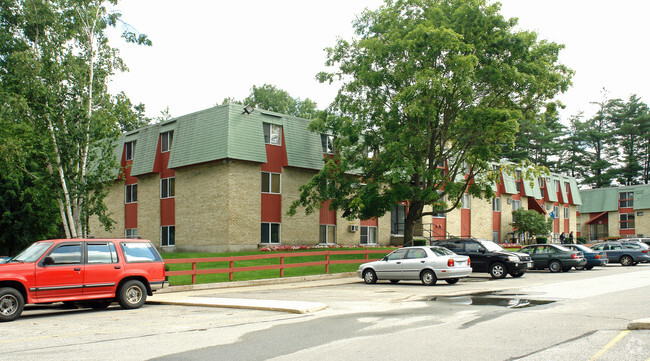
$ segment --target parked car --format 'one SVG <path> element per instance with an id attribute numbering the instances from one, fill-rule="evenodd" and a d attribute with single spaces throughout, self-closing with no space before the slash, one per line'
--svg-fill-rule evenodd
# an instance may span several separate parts
<path id="1" fill-rule="evenodd" d="M 587 261 L 586 266 L 576 266 L 575 268 L 579 270 L 584 269 L 590 270 L 597 266 L 605 266 L 609 261 L 605 252 L 603 251 L 596 251 L 586 246 L 577 244 L 569 244 L 567 245 L 563 245 L 563 247 L 576 251 L 582 252 L 585 257 Z"/>
<path id="2" fill-rule="evenodd" d="M 529 254 L 534 262 L 533 269 L 543 269 L 547 268 L 552 272 L 558 272 L 562 271 L 567 272 L 573 267 L 579 267 L 584 266 L 588 263 L 582 252 L 569 249 L 561 245 L 553 244 L 534 244 L 522 248 L 520 252 Z"/>
<path id="3" fill-rule="evenodd" d="M 468 277 L 472 271 L 470 257 L 455 254 L 444 247 L 430 246 L 420 246 L 418 247 L 406 247 L 396 250 L 379 260 L 362 264 L 358 267 L 357 274 L 368 284 L 373 284 L 380 280 L 388 280 L 392 283 L 396 283 L 402 280 L 420 280 L 425 285 L 435 285 L 438 279 L 443 279 L 450 284 L 456 284 L 460 278 Z"/>
<path id="4" fill-rule="evenodd" d="M 640 242 L 644 243 L 649 246 L 650 246 L 650 238 L 638 237 L 636 238 L 623 238 L 618 240 L 621 242 Z"/>
<path id="5" fill-rule="evenodd" d="M 508 273 L 513 277 L 520 277 L 529 269 L 533 267 L 533 263 L 529 254 L 508 251 L 492 241 L 481 239 L 465 238 L 467 239 L 452 239 L 432 242 L 432 245 L 441 246 L 446 248 L 457 254 L 469 256 L 471 260 L 472 268 L 474 272 L 486 272 L 496 279 L 505 278 Z"/>
<path id="6" fill-rule="evenodd" d="M 606 253 L 610 263 L 619 263 L 624 266 L 632 266 L 636 265 L 640 262 L 646 262 L 650 261 L 650 253 L 647 249 L 635 248 L 631 245 L 620 242 L 604 242 L 593 245 L 591 248 L 598 251 L 603 251 Z"/>
<path id="7" fill-rule="evenodd" d="M 20 316 L 26 303 L 31 304 L 80 301 L 93 308 L 99 309 L 108 307 L 113 301 L 117 301 L 122 308 L 129 309 L 139 308 L 145 303 L 146 297 L 161 288 L 166 287 L 164 263 L 159 253 L 149 241 L 132 239 L 59 239 L 36 242 L 5 264 L 0 265 L 0 321 L 13 321 Z"/>

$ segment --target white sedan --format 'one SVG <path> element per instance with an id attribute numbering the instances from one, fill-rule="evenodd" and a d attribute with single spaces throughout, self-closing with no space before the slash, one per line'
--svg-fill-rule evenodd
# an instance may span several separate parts
<path id="1" fill-rule="evenodd" d="M 390 280 L 393 284 L 403 280 L 420 280 L 425 285 L 435 285 L 438 279 L 443 279 L 450 284 L 456 284 L 460 278 L 468 277 L 472 271 L 469 257 L 456 254 L 446 248 L 435 246 L 420 246 L 418 247 L 407 247 L 401 248 L 389 254 L 382 259 L 360 265 L 357 274 L 368 284 L 373 284 L 380 280 Z"/>

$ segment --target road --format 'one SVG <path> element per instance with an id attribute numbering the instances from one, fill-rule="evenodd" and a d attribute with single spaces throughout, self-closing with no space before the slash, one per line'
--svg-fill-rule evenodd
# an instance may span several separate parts
<path id="1" fill-rule="evenodd" d="M 333 360 L 350 359 L 394 360 L 405 359 L 441 360 L 650 360 L 650 330 L 625 331 L 628 323 L 636 319 L 649 317 L 650 265 L 631 267 L 609 266 L 588 271 L 551 274 L 547 271 L 532 271 L 519 279 L 492 280 L 480 274 L 450 286 L 442 282 L 432 288 L 413 283 L 365 285 L 358 279 L 200 291 L 193 292 L 191 297 L 222 297 L 319 302 L 327 304 L 328 309 L 306 314 L 293 314 L 269 311 L 147 304 L 141 309 L 127 311 L 113 305 L 107 310 L 67 309 L 57 304 L 29 308 L 17 322 L 1 324 L 5 336 L 0 343 L 1 357 L 13 360 L 145 360 Z"/>

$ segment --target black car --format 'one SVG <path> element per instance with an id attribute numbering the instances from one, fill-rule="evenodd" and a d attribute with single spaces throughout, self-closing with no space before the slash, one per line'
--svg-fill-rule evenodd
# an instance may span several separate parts
<path id="1" fill-rule="evenodd" d="M 533 267 L 533 263 L 530 256 L 523 253 L 507 251 L 497 244 L 491 241 L 481 239 L 466 238 L 462 239 L 452 239 L 432 242 L 432 245 L 442 246 L 460 255 L 466 255 L 470 257 L 472 268 L 474 272 L 484 272 L 488 273 L 494 278 L 505 278 L 508 273 L 513 277 L 520 277 L 529 269 Z"/>

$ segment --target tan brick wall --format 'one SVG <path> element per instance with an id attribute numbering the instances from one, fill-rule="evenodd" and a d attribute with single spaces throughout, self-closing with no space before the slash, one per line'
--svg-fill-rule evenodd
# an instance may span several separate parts
<path id="1" fill-rule="evenodd" d="M 176 192 L 175 196 L 176 250 L 201 251 L 218 251 L 217 245 L 223 245 L 228 243 L 227 226 L 227 213 L 226 203 L 228 191 L 227 172 L 229 167 L 220 162 L 177 169 L 175 173 L 175 186 Z"/>
<path id="2" fill-rule="evenodd" d="M 89 234 L 98 238 L 120 238 L 124 237 L 125 210 L 124 205 L 124 181 L 118 181 L 110 185 L 109 192 L 103 201 L 107 207 L 110 218 L 116 222 L 111 230 L 106 231 L 104 227 L 99 221 L 97 216 L 90 217 L 89 222 Z"/>
<path id="3" fill-rule="evenodd" d="M 472 198 L 471 203 L 471 213 L 470 217 L 471 221 L 471 233 L 473 237 L 492 240 L 492 221 L 493 217 L 492 213 L 492 203 L 491 198 L 486 200 L 487 199 Z"/>
<path id="4" fill-rule="evenodd" d="M 645 237 L 650 237 L 650 209 L 643 209 L 639 210 L 635 210 L 635 235 L 641 235 L 641 234 Z M 637 212 L 642 212 L 643 215 L 639 216 Z"/>
<path id="5" fill-rule="evenodd" d="M 387 246 L 390 245 L 391 217 L 390 212 L 388 212 L 383 216 L 378 219 L 377 241 L 379 245 Z"/>
<path id="6" fill-rule="evenodd" d="M 461 233 L 461 212 L 460 208 L 457 208 L 447 213 L 446 224 L 447 235 L 453 237 L 460 237 Z M 470 199 L 470 203 L 472 202 Z"/>
<path id="7" fill-rule="evenodd" d="M 229 251 L 240 251 L 257 249 L 261 236 L 261 164 L 241 161 L 231 161 L 228 165 L 228 185 L 229 191 L 227 197 L 228 198 L 226 223 L 228 227 L 228 247 Z M 281 229 L 281 236 L 284 231 L 283 226 Z"/>
<path id="8" fill-rule="evenodd" d="M 611 237 L 616 237 L 620 235 L 620 221 L 619 214 L 616 210 L 616 212 L 609 212 L 608 215 L 608 236 Z"/>
<path id="9" fill-rule="evenodd" d="M 284 168 L 282 174 L 282 198 L 281 202 L 282 216 L 282 244 L 290 245 L 311 244 L 319 244 L 319 213 L 318 211 L 306 216 L 304 208 L 298 208 L 295 216 L 290 216 L 286 214 L 293 202 L 299 198 L 299 187 L 309 182 L 316 172 L 297 168 Z"/>
<path id="10" fill-rule="evenodd" d="M 138 176 L 138 208 L 137 223 L 138 227 L 137 231 L 139 237 L 150 240 L 155 246 L 160 247 L 160 177 L 158 173 Z"/>

